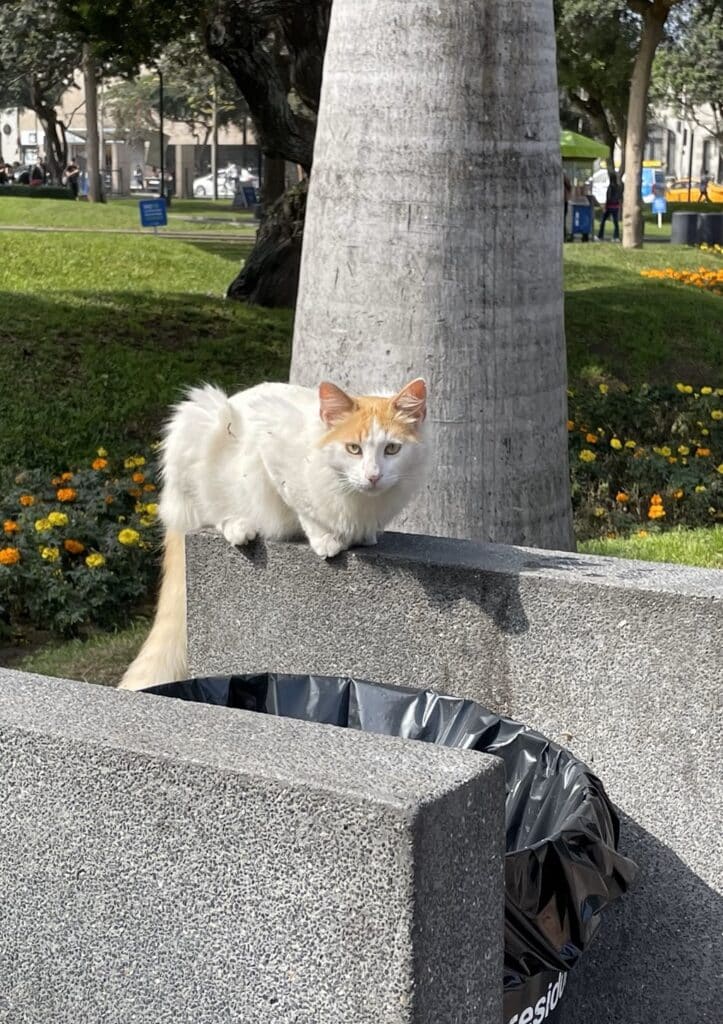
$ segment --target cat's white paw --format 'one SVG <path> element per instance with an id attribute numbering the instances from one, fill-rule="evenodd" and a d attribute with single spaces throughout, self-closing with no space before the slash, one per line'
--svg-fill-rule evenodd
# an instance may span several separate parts
<path id="1" fill-rule="evenodd" d="M 378 539 L 377 531 L 373 531 L 363 536 L 358 542 L 359 545 L 364 546 L 376 546 Z"/>
<path id="2" fill-rule="evenodd" d="M 228 543 L 234 546 L 241 546 L 246 544 L 255 539 L 257 532 L 248 522 L 242 519 L 225 520 L 218 528 Z"/>
<path id="3" fill-rule="evenodd" d="M 313 551 L 322 558 L 330 558 L 335 556 L 348 546 L 329 533 L 326 533 L 318 536 L 309 537 L 309 543 Z"/>

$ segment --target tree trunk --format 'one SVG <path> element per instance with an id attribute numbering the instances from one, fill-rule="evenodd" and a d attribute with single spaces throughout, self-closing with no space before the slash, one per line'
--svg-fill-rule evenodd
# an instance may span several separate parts
<path id="1" fill-rule="evenodd" d="M 267 158 L 263 164 L 263 180 L 261 184 L 261 198 L 265 208 L 270 208 L 285 192 L 285 175 L 286 165 L 284 159 L 274 158 Z"/>
<path id="2" fill-rule="evenodd" d="M 562 291 L 562 184 L 552 4 L 547 0 L 511 4 L 508 0 L 461 0 L 451 5 L 432 0 L 377 0 L 373 19 L 359 0 L 334 0 L 326 57 L 296 316 L 291 380 L 311 387 L 326 377 L 357 393 L 398 388 L 414 376 L 425 376 L 430 388 L 430 469 L 426 488 L 398 525 L 407 531 L 563 549 L 573 547 L 566 426 L 566 367 Z"/>
<path id="3" fill-rule="evenodd" d="M 641 39 L 633 70 L 631 81 L 624 156 L 625 178 L 623 198 L 622 243 L 624 248 L 641 248 L 643 241 L 643 226 L 641 196 L 642 164 L 647 131 L 647 118 L 648 96 L 652 65 L 656 50 L 663 36 L 665 23 L 669 14 L 670 0 L 654 0 L 641 9 L 637 4 L 634 9 L 640 10 L 643 20 Z"/>
<path id="4" fill-rule="evenodd" d="M 304 180 L 286 192 L 266 214 L 259 230 L 254 248 L 245 262 L 239 274 L 229 287 L 226 297 L 268 307 L 293 307 L 297 293 L 308 182 Z"/>
<path id="5" fill-rule="evenodd" d="M 103 196 L 100 172 L 100 156 L 98 126 L 97 87 L 97 70 L 95 58 L 89 44 L 85 43 L 83 47 L 83 68 L 86 103 L 86 148 L 88 183 L 88 201 L 93 202 L 103 202 Z"/>

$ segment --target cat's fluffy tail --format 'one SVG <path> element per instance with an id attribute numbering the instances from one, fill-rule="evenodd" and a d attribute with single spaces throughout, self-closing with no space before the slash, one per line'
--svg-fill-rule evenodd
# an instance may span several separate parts
<path id="1" fill-rule="evenodd" d="M 154 622 L 150 632 L 139 653 L 124 675 L 119 688 L 135 690 L 161 683 L 183 679 L 187 677 L 186 656 L 186 590 L 185 567 L 185 535 L 179 532 L 170 530 L 166 533 L 161 585 Z"/>

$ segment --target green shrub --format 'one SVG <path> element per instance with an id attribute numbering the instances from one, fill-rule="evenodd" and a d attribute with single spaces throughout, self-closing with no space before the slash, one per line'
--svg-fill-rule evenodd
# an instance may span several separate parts
<path id="1" fill-rule="evenodd" d="M 90 466 L 52 477 L 42 470 L 19 474 L 10 490 L 0 498 L 0 606 L 15 624 L 24 622 L 68 636 L 80 634 L 82 626 L 116 627 L 129 621 L 156 576 L 160 535 L 157 523 L 157 491 L 148 467 L 151 463 L 150 453 L 133 455 L 121 460 L 112 460 L 101 450 Z"/>
<path id="2" fill-rule="evenodd" d="M 70 189 L 64 186 L 56 185 L 48 185 L 34 186 L 19 184 L 0 186 L 0 197 L 57 199 L 74 200 L 75 196 Z"/>
<path id="3" fill-rule="evenodd" d="M 569 392 L 569 436 L 573 505 L 577 535 L 580 539 L 629 533 L 641 524 L 662 526 L 683 525 L 690 527 L 707 526 L 723 519 L 723 388 L 702 387 L 699 391 L 684 383 L 666 387 L 643 386 L 635 390 L 603 384 Z"/>

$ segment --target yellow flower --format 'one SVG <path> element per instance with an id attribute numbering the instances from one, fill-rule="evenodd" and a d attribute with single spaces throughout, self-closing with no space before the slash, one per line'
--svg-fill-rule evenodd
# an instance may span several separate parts
<path id="1" fill-rule="evenodd" d="M 715 409 L 711 411 L 711 418 L 716 421 L 723 420 L 723 410 L 719 409 Z"/>
<path id="2" fill-rule="evenodd" d="M 719 474 L 723 474 L 723 462 L 716 467 L 716 469 Z"/>
<path id="3" fill-rule="evenodd" d="M 710 432 L 707 428 L 703 428 L 701 431 L 702 435 L 707 436 L 709 436 Z"/>
<path id="4" fill-rule="evenodd" d="M 645 538 L 649 536 L 649 535 L 648 531 L 642 529 L 638 531 L 636 535 L 640 538 Z"/>
<path id="5" fill-rule="evenodd" d="M 129 456 L 124 461 L 124 467 L 127 469 L 133 469 L 145 465 L 146 459 L 142 456 Z"/>
<path id="6" fill-rule="evenodd" d="M 680 455 L 686 456 L 690 453 L 690 448 L 685 445 L 680 445 L 677 450 Z"/>
<path id="7" fill-rule="evenodd" d="M 633 449 L 635 448 L 637 443 L 633 440 L 626 440 L 625 445 L 626 448 Z"/>
<path id="8" fill-rule="evenodd" d="M 623 444 L 616 436 L 610 440 L 610 445 L 613 449 L 617 450 L 621 450 L 623 448 Z"/>
<path id="9" fill-rule="evenodd" d="M 145 506 L 145 512 L 150 516 L 156 516 L 158 513 L 158 503 L 147 503 Z"/>
<path id="10" fill-rule="evenodd" d="M 92 468 L 97 471 L 101 470 L 107 467 L 108 463 L 106 458 L 101 457 L 97 457 L 91 464 Z"/>
<path id="11" fill-rule="evenodd" d="M 619 491 L 616 495 L 615 501 L 621 504 L 625 504 L 629 502 L 629 494 L 623 491 Z"/>
<path id="12" fill-rule="evenodd" d="M 667 446 L 662 446 L 659 450 L 659 454 L 665 457 L 669 457 L 672 453 L 670 448 Z"/>
<path id="13" fill-rule="evenodd" d="M 667 461 L 671 464 L 673 464 L 677 463 L 677 457 L 673 456 L 669 456 Z"/>
<path id="14" fill-rule="evenodd" d="M 697 485 L 695 488 L 695 492 L 698 493 L 702 493 L 706 491 L 707 489 L 705 485 Z"/>
<path id="15" fill-rule="evenodd" d="M 700 390 L 701 395 L 708 395 L 712 394 L 713 390 L 711 387 L 707 386 L 703 386 Z"/>
<path id="16" fill-rule="evenodd" d="M 58 560 L 60 556 L 59 548 L 52 546 L 42 547 L 40 552 L 43 559 L 50 562 L 54 562 Z"/>
<path id="17" fill-rule="evenodd" d="M 120 543 L 126 546 L 133 546 L 137 544 L 140 539 L 140 535 L 136 530 L 129 528 L 125 528 L 119 532 L 118 539 Z"/>
<path id="18" fill-rule="evenodd" d="M 567 430 L 572 432 L 573 428 L 574 430 L 575 424 L 574 420 L 568 419 L 566 422 Z"/>
<path id="19" fill-rule="evenodd" d="M 77 496 L 77 491 L 72 488 L 61 488 L 56 493 L 57 499 L 62 502 L 73 502 Z"/>
<path id="20" fill-rule="evenodd" d="M 673 497 L 678 500 L 682 499 L 684 495 L 684 493 L 683 489 L 679 488 L 673 492 Z"/>
<path id="21" fill-rule="evenodd" d="M 97 455 L 102 458 L 105 458 L 108 454 L 107 450 L 103 447 L 99 447 L 97 450 Z"/>
<path id="22" fill-rule="evenodd" d="M 588 463 L 596 460 L 596 454 L 592 451 L 588 449 L 584 449 L 580 451 L 579 456 L 580 460 Z"/>
<path id="23" fill-rule="evenodd" d="M 8 519 L 4 521 L 3 525 L 3 529 L 5 533 L 9 534 L 13 533 L 18 532 L 20 528 L 17 522 Z"/>
<path id="24" fill-rule="evenodd" d="M 683 383 L 679 382 L 675 384 L 676 389 L 681 393 L 685 393 L 686 387 Z"/>
<path id="25" fill-rule="evenodd" d="M 20 552 L 17 548 L 8 546 L 4 548 L 0 549 L 0 564 L 8 566 L 16 564 L 19 562 L 21 557 Z"/>
<path id="26" fill-rule="evenodd" d="M 35 521 L 35 527 L 36 531 L 41 532 L 47 531 L 51 528 L 51 524 L 49 518 L 43 518 Z"/>
<path id="27" fill-rule="evenodd" d="M 153 526 L 155 522 L 154 518 L 149 516 L 141 516 L 139 520 L 140 525 L 147 528 Z"/>
<path id="28" fill-rule="evenodd" d="M 690 385 L 685 385 L 684 388 L 684 393 L 689 394 L 693 393 L 693 387 Z"/>
<path id="29" fill-rule="evenodd" d="M 594 509 L 594 516 L 598 518 L 603 517 L 606 512 L 605 508 L 601 506 L 596 506 Z"/>
<path id="30" fill-rule="evenodd" d="M 607 394 L 609 389 L 607 384 L 601 382 L 598 386 L 600 393 L 604 395 Z"/>
<path id="31" fill-rule="evenodd" d="M 47 520 L 51 526 L 58 526 L 58 527 L 67 525 L 69 521 L 67 514 L 54 511 L 49 513 Z"/>
<path id="32" fill-rule="evenodd" d="M 29 507 L 33 506 L 36 502 L 36 498 L 29 494 L 24 494 L 19 497 L 19 504 L 25 507 Z"/>
<path id="33" fill-rule="evenodd" d="M 85 563 L 90 569 L 102 567 L 105 564 L 106 560 L 102 554 L 96 552 L 88 555 L 85 559 Z"/>
<path id="34" fill-rule="evenodd" d="M 63 545 L 66 551 L 72 554 L 79 554 L 85 550 L 85 546 L 79 541 L 72 539 L 66 539 Z"/>

